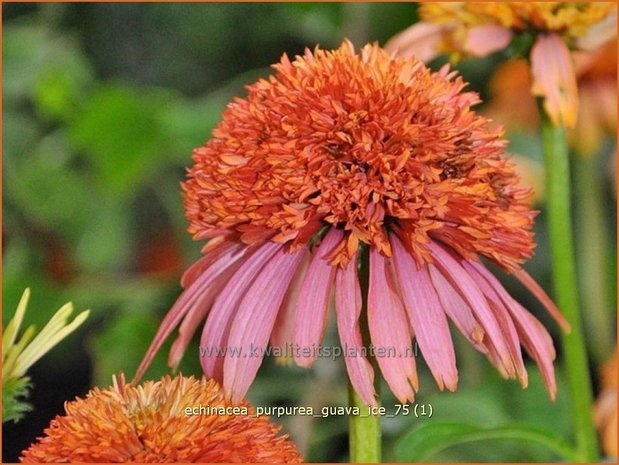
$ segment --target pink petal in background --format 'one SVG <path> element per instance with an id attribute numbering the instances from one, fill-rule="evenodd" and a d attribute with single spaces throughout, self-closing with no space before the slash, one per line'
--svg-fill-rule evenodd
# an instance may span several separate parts
<path id="1" fill-rule="evenodd" d="M 496 25 L 484 25 L 471 28 L 468 32 L 464 46 L 464 50 L 468 53 L 475 56 L 482 57 L 489 54 L 503 49 L 508 46 L 512 38 L 512 33 L 510 29 Z"/>
<path id="2" fill-rule="evenodd" d="M 557 33 L 547 35 L 539 35 L 531 51 L 531 63 L 533 79 L 532 94 L 543 98 L 543 107 L 555 126 L 563 125 L 568 128 L 574 128 L 578 112 L 578 90 L 575 72 L 570 52 L 562 38 Z"/>
<path id="3" fill-rule="evenodd" d="M 444 26 L 426 23 L 417 23 L 392 37 L 385 45 L 385 50 L 396 54 L 397 57 L 408 58 L 415 57 L 424 62 L 430 61 L 439 54 L 437 48 L 441 41 L 444 33 Z"/>

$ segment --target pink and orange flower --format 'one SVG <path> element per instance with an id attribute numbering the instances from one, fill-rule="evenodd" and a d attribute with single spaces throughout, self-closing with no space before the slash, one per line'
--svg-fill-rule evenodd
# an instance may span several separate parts
<path id="1" fill-rule="evenodd" d="M 573 54 L 580 103 L 575 127 L 568 134 L 570 146 L 580 155 L 589 156 L 598 153 L 605 136 L 616 135 L 617 117 L 617 43 L 615 39 L 592 51 L 580 51 Z M 539 123 L 534 98 L 530 92 L 532 81 L 526 60 L 509 60 L 501 65 L 493 75 L 490 82 L 491 103 L 483 113 L 488 116 L 505 124 L 508 128 L 537 129 Z"/>
<path id="2" fill-rule="evenodd" d="M 206 254 L 186 271 L 181 283 L 186 288 L 164 320 L 136 376 L 140 377 L 166 338 L 181 325 L 168 362 L 177 366 L 200 322 L 206 318 L 200 346 L 237 348 L 247 355 L 252 347 L 281 346 L 288 343 L 301 348 L 319 346 L 323 338 L 332 294 L 341 344 L 362 354 L 366 343 L 378 348 L 394 347 L 399 355 L 410 353 L 415 339 L 440 389 L 456 390 L 458 374 L 449 321 L 506 377 L 528 384 L 521 345 L 538 364 L 551 397 L 556 393 L 553 365 L 555 354 L 551 337 L 537 319 L 513 299 L 479 258 L 483 257 L 514 275 L 537 297 L 563 327 L 569 327 L 547 295 L 520 266 L 531 257 L 535 246 L 531 229 L 535 214 L 528 205 L 530 190 L 520 187 L 511 163 L 503 157 L 505 144 L 500 132 L 470 108 L 480 101 L 475 93 L 461 91 L 466 83 L 447 67 L 432 73 L 420 60 L 394 58 L 376 45 L 366 45 L 358 55 L 347 41 L 337 51 L 309 50 L 292 62 L 284 55 L 273 75 L 248 86 L 248 95 L 230 103 L 211 139 L 193 152 L 194 163 L 183 186 L 185 210 L 195 239 L 210 239 L 202 251 Z M 200 358 L 204 372 L 220 382 L 234 403 L 246 394 L 262 362 L 262 356 L 226 356 L 222 353 Z M 402 403 L 412 400 L 419 384 L 414 356 L 376 357 L 388 386 Z M 364 355 L 344 357 L 352 385 L 368 405 L 375 405 L 374 370 Z M 301 351 L 293 360 L 302 367 L 310 367 L 316 358 Z M 360 287 L 359 270 L 368 266 L 368 294 Z M 363 341 L 359 319 L 367 319 L 370 339 Z"/>
<path id="3" fill-rule="evenodd" d="M 564 125 L 569 128 L 575 126 L 578 110 L 578 95 L 575 74 L 569 48 L 595 49 L 616 35 L 616 6 L 614 2 L 428 2 L 420 6 L 421 21 L 391 39 L 385 48 L 405 56 L 418 55 L 421 59 L 428 60 L 441 53 L 453 53 L 455 58 L 468 55 L 481 56 L 507 48 L 513 38 L 523 33 L 534 35 L 534 42 L 529 55 L 533 80 L 531 90 L 534 96 L 543 98 L 544 109 L 555 125 Z"/>

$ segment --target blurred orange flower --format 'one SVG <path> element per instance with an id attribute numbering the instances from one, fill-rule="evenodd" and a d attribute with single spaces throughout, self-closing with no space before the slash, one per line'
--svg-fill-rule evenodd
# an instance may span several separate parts
<path id="1" fill-rule="evenodd" d="M 603 365 L 601 372 L 601 376 L 602 390 L 597 400 L 595 408 L 595 420 L 601 439 L 601 443 L 603 451 L 607 456 L 613 457 L 617 457 L 617 352 L 615 351 L 614 357 Z"/>
<path id="2" fill-rule="evenodd" d="M 408 56 L 419 53 L 422 59 L 429 59 L 443 52 L 450 52 L 457 58 L 464 55 L 483 56 L 506 48 L 515 36 L 534 33 L 535 37 L 529 56 L 533 78 L 531 89 L 533 95 L 544 98 L 544 109 L 555 125 L 561 124 L 571 128 L 575 125 L 578 109 L 578 95 L 574 70 L 568 46 L 591 49 L 607 41 L 614 32 L 616 21 L 616 4 L 609 2 L 434 2 L 423 4 L 420 8 L 421 23 L 416 24 L 392 38 L 386 45 L 387 49 Z"/>
<path id="3" fill-rule="evenodd" d="M 578 52 L 573 55 L 580 99 L 578 115 L 575 127 L 569 134 L 570 145 L 578 153 L 584 155 L 594 154 L 598 152 L 605 134 L 615 134 L 617 122 L 617 88 L 616 84 L 617 74 L 617 41 L 613 40 L 592 52 Z M 511 60 L 504 63 L 495 73 L 490 82 L 491 103 L 484 113 L 497 121 L 516 128 L 536 128 L 539 123 L 534 99 L 529 90 L 532 84 L 531 76 L 525 60 Z"/>
<path id="4" fill-rule="evenodd" d="M 279 435 L 280 428 L 263 417 L 252 417 L 252 408 L 245 400 L 237 405 L 239 411 L 247 408 L 249 415 L 227 414 L 233 406 L 226 400 L 220 387 L 215 381 L 182 376 L 166 377 L 157 382 L 149 381 L 137 386 L 126 384 L 122 375 L 107 389 L 94 388 L 84 398 L 65 403 L 66 414 L 55 418 L 45 431 L 45 435 L 23 452 L 21 462 L 145 462 L 149 463 L 174 462 L 229 462 L 278 463 L 299 463 L 301 458 L 294 444 L 285 436 Z M 227 412 L 221 415 L 188 415 L 186 409 L 201 406 Z"/>

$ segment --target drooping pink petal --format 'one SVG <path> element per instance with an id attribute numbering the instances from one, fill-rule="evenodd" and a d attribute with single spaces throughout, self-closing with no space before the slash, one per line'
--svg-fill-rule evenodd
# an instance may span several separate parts
<path id="1" fill-rule="evenodd" d="M 226 241 L 223 236 L 219 236 L 210 240 L 206 245 L 210 247 L 208 253 L 206 253 L 199 259 L 187 268 L 181 277 L 180 283 L 183 288 L 186 288 L 202 274 L 204 270 L 208 268 L 218 255 L 219 251 L 235 246 L 238 243 L 234 242 Z"/>
<path id="2" fill-rule="evenodd" d="M 386 258 L 374 248 L 370 249 L 370 263 L 368 297 L 368 322 L 372 345 L 374 346 L 375 356 L 387 383 L 391 390 L 401 403 L 410 403 L 414 398 L 414 390 L 418 390 L 418 381 L 414 356 L 412 348 L 412 337 L 404 308 L 397 292 L 391 272 L 391 267 Z"/>
<path id="3" fill-rule="evenodd" d="M 431 277 L 445 311 L 462 333 L 477 350 L 485 354 L 490 362 L 499 372 L 503 378 L 508 379 L 512 377 L 505 369 L 494 345 L 492 341 L 484 330 L 480 322 L 477 321 L 470 306 L 459 294 L 440 270 L 430 263 L 428 266 Z"/>
<path id="4" fill-rule="evenodd" d="M 576 77 L 570 52 L 562 38 L 557 33 L 546 35 L 539 35 L 531 51 L 531 61 L 533 81 L 531 93 L 544 99 L 543 104 L 544 109 L 555 126 L 562 125 L 568 128 L 574 128 L 578 112 L 578 91 Z"/>
<path id="5" fill-rule="evenodd" d="M 213 251 L 209 267 L 203 271 L 179 297 L 163 320 L 134 376 L 133 384 L 140 379 L 167 338 L 171 333 L 188 314 L 192 314 L 192 319 L 203 319 L 211 306 L 207 298 L 203 298 L 219 291 L 220 276 L 226 276 L 237 267 L 249 249 L 249 247 L 242 244 L 229 244 L 229 246 Z M 183 342 L 179 342 L 173 362 L 178 359 L 180 347 L 186 346 L 193 333 L 186 331 L 183 335 Z"/>
<path id="6" fill-rule="evenodd" d="M 231 327 L 227 343 L 229 347 L 239 348 L 242 355 L 238 357 L 226 357 L 224 361 L 223 386 L 225 391 L 231 398 L 233 402 L 240 402 L 247 392 L 262 362 L 267 343 L 287 290 L 305 254 L 305 250 L 301 249 L 293 253 L 288 253 L 285 249 L 280 247 L 276 252 L 264 265 L 255 279 L 245 293 L 239 305 Z"/>
<path id="7" fill-rule="evenodd" d="M 212 285 L 205 290 L 187 312 L 179 328 L 178 336 L 172 344 L 168 358 L 168 365 L 173 368 L 176 368 L 180 362 L 198 326 L 204 319 L 207 315 L 214 301 L 238 267 L 242 264 L 243 260 L 239 260 L 233 265 L 229 267 L 214 278 Z"/>
<path id="8" fill-rule="evenodd" d="M 482 57 L 494 52 L 506 48 L 509 44 L 512 38 L 512 33 L 510 29 L 497 25 L 482 25 L 471 28 L 468 32 L 464 46 L 464 50 L 468 53 L 475 56 Z"/>
<path id="9" fill-rule="evenodd" d="M 453 344 L 451 337 L 445 312 L 442 307 L 426 267 L 418 269 L 414 260 L 396 235 L 391 235 L 394 263 L 402 298 L 421 351 L 441 391 L 445 387 L 451 391 L 455 391 L 457 387 L 458 375 Z"/>
<path id="10" fill-rule="evenodd" d="M 544 383 L 551 399 L 555 399 L 557 390 L 555 378 L 553 362 L 555 358 L 555 352 L 552 338 L 541 323 L 521 305 L 514 300 L 508 307 L 513 316 L 519 332 L 522 343 L 527 352 L 536 363 L 540 369 Z"/>
<path id="11" fill-rule="evenodd" d="M 258 273 L 277 251 L 284 246 L 279 244 L 269 241 L 262 245 L 249 257 L 245 261 L 230 279 L 215 300 L 203 330 L 200 343 L 200 361 L 205 375 L 216 380 L 221 383 L 223 379 L 223 362 L 227 351 L 236 349 L 225 346 L 232 322 L 241 300 Z M 231 352 L 229 356 L 237 356 Z"/>
<path id="12" fill-rule="evenodd" d="M 186 288 L 190 285 L 202 274 L 204 270 L 208 268 L 213 261 L 215 253 L 210 253 L 203 256 L 187 268 L 181 277 L 180 283 L 183 288 Z"/>
<path id="13" fill-rule="evenodd" d="M 444 27 L 440 25 L 425 23 L 417 23 L 392 37 L 385 45 L 385 50 L 394 53 L 398 56 L 404 58 L 408 58 L 415 57 L 420 60 L 426 62 L 431 60 L 439 54 L 438 47 L 442 39 L 444 32 Z"/>
<path id="14" fill-rule="evenodd" d="M 373 384 L 374 374 L 373 368 L 363 354 L 364 346 L 360 331 L 359 320 L 362 304 L 362 300 L 357 271 L 357 259 L 355 255 L 346 268 L 337 270 L 335 280 L 335 294 L 337 327 L 344 354 L 344 358 L 351 384 L 364 402 L 370 406 L 376 406 L 376 395 Z"/>
<path id="15" fill-rule="evenodd" d="M 320 245 L 314 253 L 304 278 L 300 293 L 302 298 L 298 300 L 293 335 L 294 344 L 298 348 L 295 352 L 295 361 L 299 366 L 308 367 L 312 365 L 315 360 L 317 353 L 312 348 L 318 346 L 322 340 L 327 321 L 327 312 L 333 283 L 335 275 L 335 267 L 331 266 L 325 258 L 326 254 L 332 250 L 343 238 L 343 231 L 333 227 L 327 232 Z"/>
<path id="16" fill-rule="evenodd" d="M 482 265 L 478 263 L 471 263 L 473 270 L 477 275 L 479 280 L 483 279 L 494 289 L 512 315 L 518 331 L 522 344 L 539 367 L 550 397 L 554 400 L 556 393 L 556 385 L 553 362 L 556 356 L 552 339 L 543 325 L 509 294 L 492 274 Z"/>
<path id="17" fill-rule="evenodd" d="M 463 268 L 457 260 L 439 244 L 435 242 L 430 242 L 427 246 L 436 262 L 436 265 L 450 283 L 459 293 L 468 304 L 482 326 L 493 345 L 506 373 L 511 377 L 515 376 L 516 371 L 500 325 L 497 320 L 485 297 L 475 282 Z"/>
<path id="18" fill-rule="evenodd" d="M 570 324 L 561 313 L 552 300 L 532 277 L 523 269 L 518 269 L 513 273 L 516 278 L 533 294 L 565 332 L 569 333 L 571 330 Z"/>
<path id="19" fill-rule="evenodd" d="M 488 351 L 484 344 L 484 338 L 485 332 L 480 324 L 475 318 L 470 307 L 457 292 L 441 272 L 433 264 L 427 264 L 433 284 L 436 290 L 443 308 L 445 312 L 450 318 L 469 342 L 478 350 L 483 353 L 487 353 Z"/>
<path id="20" fill-rule="evenodd" d="M 282 352 L 287 352 L 287 346 L 291 346 L 293 342 L 293 332 L 297 309 L 299 303 L 301 287 L 309 265 L 310 257 L 308 250 L 304 248 L 303 258 L 300 265 L 291 282 L 284 298 L 281 308 L 278 313 L 271 335 L 270 342 L 272 347 L 281 349 Z"/>
<path id="21" fill-rule="evenodd" d="M 473 267 L 473 261 L 467 260 L 463 260 L 462 265 L 476 283 L 490 304 L 500 325 L 512 358 L 518 376 L 523 387 L 526 387 L 528 383 L 528 375 L 524 366 L 520 348 L 520 342 L 517 331 L 510 316 L 510 313 L 494 288 L 488 284 L 485 280 L 479 279 L 475 270 L 479 268 Z M 475 262 L 475 265 L 483 266 Z"/>

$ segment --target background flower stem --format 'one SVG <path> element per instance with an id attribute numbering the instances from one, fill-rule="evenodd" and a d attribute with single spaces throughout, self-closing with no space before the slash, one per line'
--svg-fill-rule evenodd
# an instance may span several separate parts
<path id="1" fill-rule="evenodd" d="M 349 436 L 350 462 L 357 463 L 379 463 L 381 459 L 381 429 L 379 416 L 368 415 L 368 407 L 356 392 L 349 381 L 349 407 L 359 407 L 361 415 L 349 415 Z M 359 254 L 359 276 L 362 298 L 362 306 L 360 322 L 362 337 L 365 347 L 369 347 L 370 341 L 367 317 L 367 297 L 369 282 L 369 254 L 367 248 L 363 247 Z M 380 373 L 375 358 L 367 356 L 373 367 L 375 375 L 375 387 L 378 397 L 378 401 L 380 405 Z"/>
<path id="2" fill-rule="evenodd" d="M 580 461 L 587 462 L 597 462 L 599 458 L 597 441 L 592 419 L 592 392 L 585 344 L 583 334 L 575 266 L 571 216 L 572 212 L 570 197 L 570 174 L 568 152 L 565 130 L 563 126 L 554 126 L 540 105 L 541 131 L 546 177 L 548 227 L 551 246 L 554 286 L 557 304 L 572 327 L 571 334 L 562 334 L 564 365 L 570 391 L 574 431 L 577 449 Z"/>
<path id="3" fill-rule="evenodd" d="M 613 298 L 612 283 L 616 281 L 616 274 L 613 269 L 613 260 L 616 255 L 610 231 L 609 216 L 604 197 L 604 175 L 599 154 L 577 154 L 573 158 L 575 197 L 575 222 L 576 254 L 582 302 L 586 303 L 583 309 L 585 335 L 588 341 L 589 352 L 596 364 L 600 364 L 608 359 L 614 350 L 614 310 L 616 306 Z"/>

